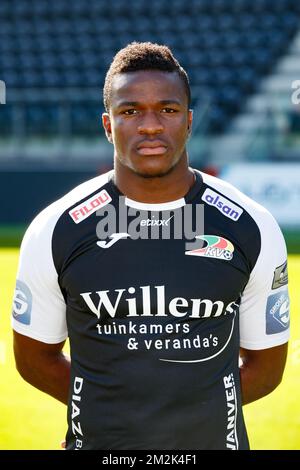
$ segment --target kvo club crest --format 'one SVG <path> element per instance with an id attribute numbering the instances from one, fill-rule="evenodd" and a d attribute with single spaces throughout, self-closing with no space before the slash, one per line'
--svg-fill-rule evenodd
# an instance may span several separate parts
<path id="1" fill-rule="evenodd" d="M 199 235 L 194 238 L 204 241 L 204 246 L 198 249 L 187 251 L 185 253 L 186 255 L 199 256 L 220 259 L 229 261 L 233 258 L 234 247 L 232 243 L 226 239 L 222 237 L 214 235 Z"/>

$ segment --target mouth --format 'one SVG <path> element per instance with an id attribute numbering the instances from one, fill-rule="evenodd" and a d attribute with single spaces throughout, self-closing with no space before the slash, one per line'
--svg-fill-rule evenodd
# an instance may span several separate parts
<path id="1" fill-rule="evenodd" d="M 137 148 L 137 152 L 141 155 L 147 156 L 156 155 L 162 155 L 166 153 L 167 151 L 167 145 L 160 141 L 144 141 L 138 145 Z"/>

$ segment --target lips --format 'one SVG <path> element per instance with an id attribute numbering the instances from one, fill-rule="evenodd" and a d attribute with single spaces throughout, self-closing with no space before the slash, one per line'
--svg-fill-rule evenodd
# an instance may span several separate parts
<path id="1" fill-rule="evenodd" d="M 163 155 L 167 150 L 167 145 L 164 143 L 160 141 L 142 141 L 137 147 L 137 152 L 141 155 Z"/>

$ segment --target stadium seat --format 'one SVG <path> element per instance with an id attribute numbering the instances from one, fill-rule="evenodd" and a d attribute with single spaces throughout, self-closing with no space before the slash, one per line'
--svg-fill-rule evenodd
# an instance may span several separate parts
<path id="1" fill-rule="evenodd" d="M 102 104 L 101 106 L 100 99 L 98 104 L 92 102 L 88 103 L 85 102 L 81 103 L 73 103 L 71 113 L 71 131 L 73 135 L 84 136 L 92 136 L 100 134 L 101 125 Z"/>
<path id="2" fill-rule="evenodd" d="M 12 133 L 13 129 L 13 115 L 12 117 L 13 112 L 13 108 L 11 104 L 7 103 L 5 106 L 1 105 L 0 108 L 0 138 L 6 137 L 10 135 Z"/>
<path id="3" fill-rule="evenodd" d="M 204 86 L 213 100 L 212 112 L 207 129 L 209 133 L 222 132 L 232 117 L 241 110 L 246 97 L 258 87 L 260 81 L 274 66 L 279 57 L 286 51 L 299 26 L 300 3 L 293 0 L 236 0 L 232 2 L 225 0 L 171 0 L 133 0 L 115 0 L 111 2 L 104 0 L 61 0 L 57 2 L 42 0 L 1 0 L 0 5 L 0 78 L 8 82 L 11 88 L 48 90 L 82 89 L 82 95 L 93 89 L 100 90 L 108 66 L 117 50 L 134 40 L 144 41 L 148 40 L 169 45 L 189 73 L 192 91 Z M 60 126 L 60 103 L 49 103 L 48 109 L 44 102 L 29 106 L 25 114 L 28 132 L 40 134 L 53 134 Z M 98 123 L 93 123 L 101 102 L 90 102 L 85 106 L 76 102 L 71 107 L 71 127 L 74 134 L 91 136 L 98 134 Z M 216 84 L 222 88 L 222 93 L 215 93 Z M 7 133 L 12 127 L 8 125 L 4 128 Z"/>
<path id="4" fill-rule="evenodd" d="M 27 104 L 25 108 L 26 136 L 37 135 L 42 137 L 50 135 L 55 135 L 59 134 L 59 107 L 55 104 L 50 103 L 46 102 L 35 103 Z"/>

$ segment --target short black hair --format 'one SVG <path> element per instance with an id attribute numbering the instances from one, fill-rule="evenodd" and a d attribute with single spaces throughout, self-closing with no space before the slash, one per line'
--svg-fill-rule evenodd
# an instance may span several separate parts
<path id="1" fill-rule="evenodd" d="M 103 99 L 105 109 L 108 113 L 110 106 L 111 90 L 113 77 L 118 74 L 132 72 L 148 70 L 157 70 L 165 72 L 177 72 L 184 84 L 188 100 L 188 107 L 190 107 L 191 101 L 191 94 L 188 75 L 173 55 L 171 51 L 167 46 L 149 42 L 132 42 L 118 52 L 115 56 L 106 74 L 103 92 Z"/>

